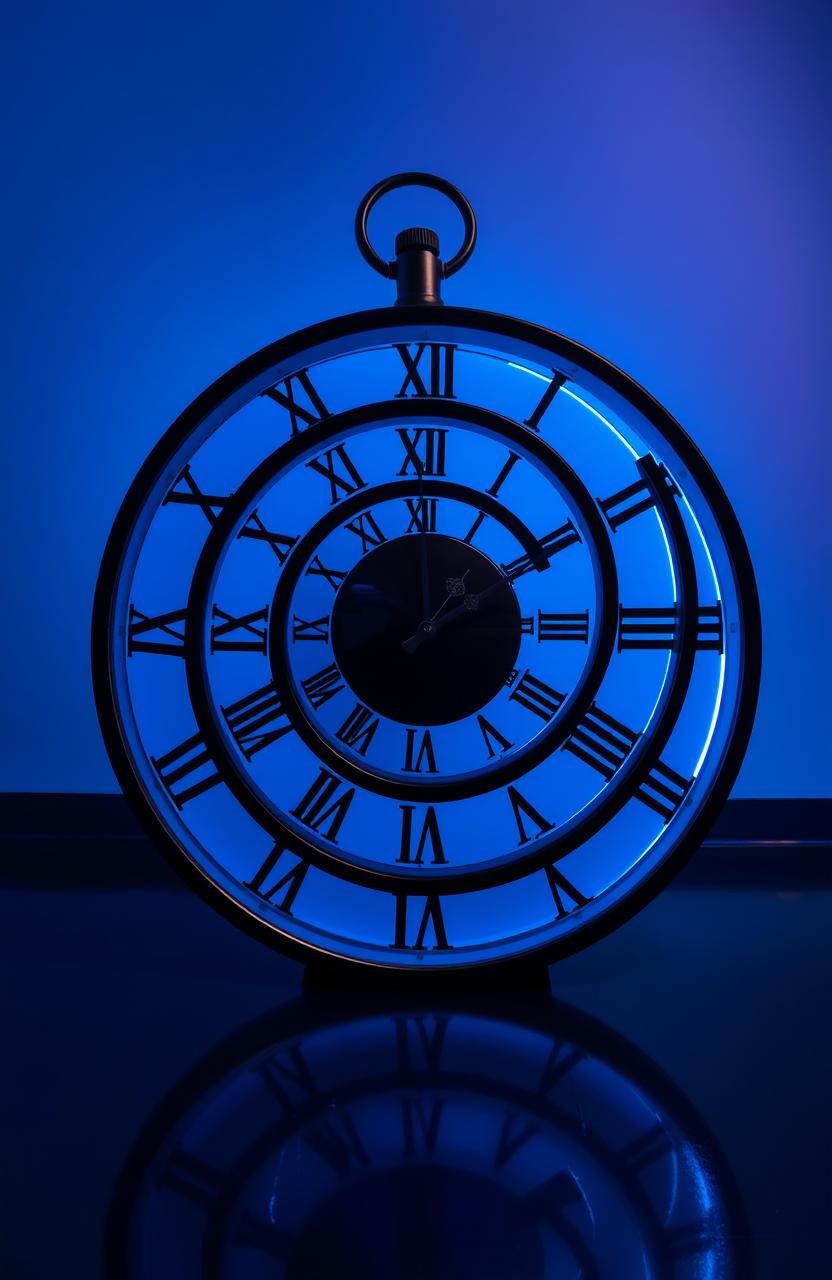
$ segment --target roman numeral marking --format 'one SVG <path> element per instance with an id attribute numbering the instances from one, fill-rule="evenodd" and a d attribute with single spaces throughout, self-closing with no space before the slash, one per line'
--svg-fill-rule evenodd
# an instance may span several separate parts
<path id="1" fill-rule="evenodd" d="M 465 537 L 463 542 L 470 544 L 486 517 L 485 512 L 479 511 L 471 527 Z"/>
<path id="2" fill-rule="evenodd" d="M 634 796 L 644 804 L 662 817 L 665 823 L 669 822 L 681 805 L 694 779 L 685 779 L 678 773 L 660 761 L 652 770 L 634 792 Z"/>
<path id="3" fill-rule="evenodd" d="M 502 565 L 503 572 L 513 581 L 535 568 L 540 573 L 549 567 L 551 558 L 573 545 L 581 541 L 580 535 L 571 521 L 567 522 L 540 540 L 533 554 L 526 553 L 513 561 Z"/>
<path id="4" fill-rule="evenodd" d="M 406 375 L 396 398 L 411 396 L 426 397 L 455 398 L 453 387 L 455 346 L 446 344 L 417 344 L 415 354 L 411 354 L 410 347 L 406 344 L 395 344 L 395 348 L 399 354 L 406 371 Z M 429 354 L 427 364 L 428 368 L 429 385 L 423 377 L 425 366 L 423 359 L 427 351 Z"/>
<path id="5" fill-rule="evenodd" d="M 423 772 L 423 761 L 426 766 L 425 771 L 431 773 L 437 773 L 436 760 L 430 731 L 423 732 L 418 752 L 415 748 L 415 738 L 417 730 L 410 728 L 406 728 L 406 743 L 405 762 L 403 766 L 403 771 L 419 773 Z"/>
<path id="6" fill-rule="evenodd" d="M 337 836 L 354 797 L 355 789 L 346 787 L 345 783 L 324 769 L 320 769 L 317 778 L 298 805 L 289 812 L 312 830 L 320 832 L 324 837 L 332 842 L 337 844 Z M 340 788 L 344 788 L 339 795 Z"/>
<path id="7" fill-rule="evenodd" d="M 367 486 L 349 457 L 344 444 L 339 444 L 333 449 L 327 450 L 317 458 L 306 463 L 307 467 L 321 475 L 329 481 L 331 494 L 331 506 L 343 498 Z"/>
<path id="8" fill-rule="evenodd" d="M 209 495 L 204 493 L 193 478 L 189 465 L 186 465 L 171 489 L 164 498 L 162 505 L 173 504 L 196 506 L 201 510 L 211 525 L 215 523 L 219 514 L 227 502 L 227 496 Z M 181 484 L 185 488 L 178 488 Z"/>
<path id="9" fill-rule="evenodd" d="M 672 650 L 676 645 L 679 632 L 679 606 L 664 608 L 626 608 L 619 605 L 618 650 Z M 724 643 L 722 605 L 718 605 L 698 608 L 696 649 L 700 651 L 710 651 L 722 653 Z"/>
<path id="10" fill-rule="evenodd" d="M 257 753 L 292 731 L 274 684 L 269 683 L 222 710 L 229 729 L 243 754 L 249 760 Z M 268 729 L 265 727 L 285 718 L 285 723 Z"/>
<path id="11" fill-rule="evenodd" d="M 545 867 L 548 884 L 556 907 L 557 919 L 561 919 L 575 909 L 587 905 L 590 900 L 579 891 L 553 863 Z M 564 905 L 563 895 L 572 900 L 572 906 Z"/>
<path id="12" fill-rule="evenodd" d="M 584 1059 L 585 1054 L 566 1042 L 556 1041 L 551 1050 L 544 1066 L 538 1086 L 538 1092 L 542 1095 L 546 1096 L 556 1088 L 564 1077 Z"/>
<path id="13" fill-rule="evenodd" d="M 507 792 L 512 808 L 520 837 L 518 844 L 522 845 L 552 830 L 555 826 L 542 816 L 521 794 L 514 786 L 508 786 Z M 523 820 L 524 815 L 538 827 L 537 835 L 530 836 L 525 828 Z"/>
<path id="14" fill-rule="evenodd" d="M 428 1112 L 428 1103 L 420 1097 L 401 1099 L 403 1142 L 403 1157 L 413 1157 L 417 1155 L 432 1155 L 435 1151 L 444 1103 L 444 1099 L 432 1099 Z"/>
<path id="15" fill-rule="evenodd" d="M 616 1153 L 618 1158 L 631 1173 L 638 1173 L 672 1152 L 672 1143 L 668 1134 L 662 1123 L 658 1122 Z"/>
<path id="16" fill-rule="evenodd" d="M 210 650 L 212 654 L 223 651 L 234 652 L 258 652 L 265 655 L 267 651 L 267 632 L 268 606 L 237 618 L 214 605 L 212 611 L 212 616 Z"/>
<path id="17" fill-rule="evenodd" d="M 220 782 L 220 776 L 200 734 L 196 733 L 160 757 L 151 757 L 151 761 L 166 791 L 179 809 Z M 178 785 L 183 782 L 187 784 L 177 790 Z"/>
<path id="18" fill-rule="evenodd" d="M 626 522 L 655 506 L 655 500 L 646 479 L 637 481 L 605 499 L 596 499 L 611 529 L 614 533 Z M 662 464 L 658 468 L 659 478 L 669 494 L 677 494 L 678 490 Z"/>
<path id="19" fill-rule="evenodd" d="M 518 1122 L 517 1117 L 506 1111 L 494 1158 L 494 1169 L 501 1169 L 509 1162 L 526 1143 L 539 1133 L 539 1126 L 531 1123 L 523 1126 L 522 1121 Z M 519 1126 L 513 1131 L 516 1122 Z"/>
<path id="20" fill-rule="evenodd" d="M 238 534 L 238 538 L 247 538 L 264 542 L 271 547 L 282 566 L 299 538 L 267 530 L 256 509 L 248 519 Z"/>
<path id="21" fill-rule="evenodd" d="M 385 542 L 386 538 L 371 512 L 366 512 L 346 524 L 344 528 L 360 538 L 362 545 L 362 554 L 366 553 L 369 548 L 380 545 Z"/>
<path id="22" fill-rule="evenodd" d="M 129 613 L 127 633 L 127 654 L 129 658 L 139 652 L 180 657 L 184 659 L 185 653 L 185 634 L 186 610 L 182 609 L 151 617 L 141 612 L 131 603 Z"/>
<path id="23" fill-rule="evenodd" d="M 530 416 L 524 421 L 524 425 L 538 432 L 540 421 L 552 402 L 557 393 L 567 380 L 565 376 L 559 373 L 555 372 L 540 400 Z"/>
<path id="24" fill-rule="evenodd" d="M 563 747 L 601 774 L 607 781 L 611 779 L 633 750 L 641 736 L 593 704 L 575 732 Z M 692 784 L 693 779 L 687 779 L 660 761 L 641 782 L 635 784 L 632 795 L 668 822 L 678 810 Z"/>
<path id="25" fill-rule="evenodd" d="M 180 1149 L 172 1156 L 161 1180 L 162 1184 L 173 1189 L 193 1202 L 209 1209 L 214 1209 L 220 1200 L 224 1198 L 228 1189 L 228 1181 L 227 1176 L 198 1158 Z"/>
<path id="26" fill-rule="evenodd" d="M 519 460 L 519 455 L 509 450 L 506 461 L 492 484 L 486 491 L 490 496 L 497 497 L 502 486 Z M 485 512 L 479 511 L 472 525 L 464 539 L 465 542 L 470 544 L 486 517 Z"/>
<path id="27" fill-rule="evenodd" d="M 322 1122 L 306 1136 L 305 1141 L 333 1170 L 337 1175 L 344 1177 L 351 1173 L 354 1164 L 369 1166 L 369 1159 L 358 1131 L 348 1110 L 343 1105 L 330 1111 L 327 1119 Z"/>
<path id="28" fill-rule="evenodd" d="M 302 687 L 314 709 L 319 710 L 321 706 L 345 687 L 337 666 L 333 663 L 313 675 L 301 681 Z"/>
<path id="29" fill-rule="evenodd" d="M 427 807 L 415 855 L 411 856 L 413 837 L 413 817 L 416 807 L 408 805 L 401 805 L 402 817 L 402 830 L 400 852 L 397 862 L 422 865 L 424 852 L 430 845 L 433 864 L 446 863 L 436 812 L 433 806 Z"/>
<path id="30" fill-rule="evenodd" d="M 491 496 L 497 497 L 502 486 L 519 460 L 519 454 L 509 451 L 506 461 L 492 484 L 486 491 Z"/>
<path id="31" fill-rule="evenodd" d="M 288 411 L 291 425 L 291 436 L 295 436 L 303 429 L 329 416 L 327 409 L 310 379 L 308 369 L 304 369 L 261 393 Z"/>
<path id="32" fill-rule="evenodd" d="M 448 433 L 446 429 L 416 427 L 418 428 L 397 428 L 397 432 L 405 452 L 405 459 L 397 475 L 406 477 L 412 468 L 413 474 L 428 476 L 445 476 L 446 437 Z"/>
<path id="33" fill-rule="evenodd" d="M 274 878 L 275 869 L 282 856 L 286 851 L 282 846 L 276 844 L 251 880 L 244 881 L 245 886 L 251 889 L 263 899 L 288 914 L 292 915 L 292 906 L 304 880 L 309 867 L 308 862 L 300 860 L 281 876 Z M 284 890 L 278 901 L 275 896 Z"/>
<path id="34" fill-rule="evenodd" d="M 357 703 L 337 732 L 336 737 L 365 757 L 380 722 L 379 718 L 360 703 Z"/>
<path id="35" fill-rule="evenodd" d="M 305 576 L 320 576 L 324 577 L 332 588 L 337 591 L 339 584 L 346 576 L 345 572 L 330 568 L 324 566 L 317 554 L 306 569 Z"/>
<path id="36" fill-rule="evenodd" d="M 409 1077 L 416 1074 L 434 1074 L 439 1071 L 449 1020 L 446 1014 L 396 1015 L 397 1070 L 400 1076 Z"/>
<path id="37" fill-rule="evenodd" d="M 437 498 L 429 498 L 420 500 L 416 499 L 404 499 L 410 518 L 405 532 L 436 532 Z"/>
<path id="38" fill-rule="evenodd" d="M 293 643 L 301 641 L 315 641 L 328 642 L 329 636 L 329 626 L 330 616 L 326 615 L 316 620 L 304 620 L 293 614 L 293 622 L 292 639 Z"/>
<path id="39" fill-rule="evenodd" d="M 437 893 L 427 895 L 415 940 L 412 945 L 407 943 L 407 918 L 409 897 L 404 894 L 397 894 L 393 945 L 398 948 L 421 950 L 427 949 L 425 944 L 429 926 L 431 924 L 436 941 L 431 949 L 436 950 L 451 949 L 447 936 L 442 912 L 441 901 Z"/>
<path id="40" fill-rule="evenodd" d="M 513 743 L 505 737 L 482 715 L 478 713 L 477 721 L 487 748 L 489 759 L 494 758 L 497 754 L 501 754 L 512 747 Z M 492 744 L 496 744 L 497 750 Z"/>
<path id="41" fill-rule="evenodd" d="M 705 1220 L 701 1219 L 666 1230 L 664 1239 L 667 1247 L 668 1256 L 672 1259 L 677 1259 L 697 1253 L 701 1253 L 712 1246 L 712 1237 Z"/>
<path id="42" fill-rule="evenodd" d="M 290 1112 L 309 1100 L 320 1096 L 320 1091 L 299 1044 L 282 1045 L 256 1067 L 257 1073 L 283 1111 Z"/>
<path id="43" fill-rule="evenodd" d="M 537 617 L 537 637 L 538 643 L 546 641 L 575 641 L 588 644 L 589 636 L 589 611 L 570 613 L 548 613 L 538 610 Z"/>
<path id="44" fill-rule="evenodd" d="M 564 696 L 537 678 L 527 668 L 509 697 L 509 701 L 515 701 L 545 721 L 550 721 L 564 700 Z"/>
<path id="45" fill-rule="evenodd" d="M 572 736 L 564 744 L 564 748 L 602 774 L 605 779 L 610 780 L 636 745 L 640 735 L 600 709 L 593 703 Z"/>

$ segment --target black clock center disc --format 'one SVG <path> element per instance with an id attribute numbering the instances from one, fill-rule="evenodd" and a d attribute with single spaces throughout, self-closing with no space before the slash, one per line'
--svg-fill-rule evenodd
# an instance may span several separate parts
<path id="1" fill-rule="evenodd" d="M 378 714 L 408 725 L 448 724 L 474 713 L 497 694 L 515 666 L 521 638 L 521 617 L 515 593 L 495 564 L 482 553 L 458 539 L 439 534 L 411 535 L 388 541 L 370 551 L 345 578 L 336 597 L 331 620 L 332 645 L 339 669 L 358 699 Z M 423 554 L 427 563 L 428 605 L 423 598 Z"/>

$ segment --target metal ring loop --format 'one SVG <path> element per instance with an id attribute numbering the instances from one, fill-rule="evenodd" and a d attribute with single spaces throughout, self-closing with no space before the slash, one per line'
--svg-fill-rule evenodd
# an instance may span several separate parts
<path id="1" fill-rule="evenodd" d="M 396 263 L 383 260 L 370 243 L 367 231 L 367 222 L 370 212 L 380 197 L 390 191 L 406 186 L 421 186 L 439 191 L 451 200 L 461 215 L 464 227 L 464 238 L 459 250 L 442 268 L 443 277 L 448 278 L 460 269 L 467 261 L 475 247 L 477 230 L 474 212 L 468 200 L 456 187 L 446 180 L 428 173 L 406 172 L 389 177 L 376 184 L 364 197 L 358 207 L 355 220 L 355 235 L 359 250 L 367 263 L 385 278 L 392 279 L 396 278 Z"/>

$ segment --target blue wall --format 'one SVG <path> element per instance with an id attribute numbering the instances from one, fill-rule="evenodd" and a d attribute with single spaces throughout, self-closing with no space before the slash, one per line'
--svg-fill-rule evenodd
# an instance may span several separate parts
<path id="1" fill-rule="evenodd" d="M 328 3 L 63 5 L 52 2 L 10 8 L 5 19 L 6 173 L 12 177 L 2 204 L 5 375 L 3 545 L 6 550 L 0 703 L 4 752 L 0 789 L 109 790 L 115 786 L 98 734 L 88 672 L 88 621 L 97 563 L 111 520 L 135 469 L 166 425 L 204 385 L 252 350 L 317 318 L 387 302 L 390 287 L 369 273 L 353 248 L 351 221 L 358 198 L 379 177 L 404 168 L 431 169 L 459 183 L 480 213 L 481 241 L 470 267 L 445 290 L 448 300 L 525 315 L 597 348 L 649 386 L 690 430 L 715 466 L 744 524 L 758 572 L 765 626 L 765 666 L 758 722 L 736 795 L 826 795 L 831 770 L 818 682 L 829 688 L 828 514 L 822 506 L 829 433 L 821 393 L 821 333 L 829 305 L 822 286 L 828 246 L 824 97 L 831 42 L 820 6 L 728 0 L 577 0 L 567 3 Z M 382 244 L 397 226 L 432 220 L 448 245 L 457 228 L 433 199 L 400 195 L 373 225 Z"/>

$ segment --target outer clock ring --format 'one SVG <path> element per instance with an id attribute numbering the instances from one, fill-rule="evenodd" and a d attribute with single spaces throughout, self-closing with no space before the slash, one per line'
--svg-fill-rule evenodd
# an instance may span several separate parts
<path id="1" fill-rule="evenodd" d="M 499 336 L 501 350 L 522 357 L 531 349 L 540 364 L 549 360 L 568 376 L 580 373 L 581 384 L 634 411 L 682 463 L 676 475 L 699 492 L 707 506 L 708 530 L 715 530 L 727 553 L 738 616 L 736 692 L 729 724 L 726 720 L 718 766 L 698 809 L 679 838 L 636 884 L 631 876 L 624 892 L 592 919 L 518 955 L 555 959 L 590 943 L 634 914 L 668 882 L 698 845 L 731 789 L 747 745 L 757 699 L 761 646 L 759 608 L 751 563 L 739 523 L 716 477 L 684 430 L 644 389 L 606 360 L 576 343 L 539 326 L 491 313 L 451 307 L 396 307 L 355 314 L 310 327 L 263 349 L 220 378 L 186 409 L 152 451 L 129 490 L 108 541 L 97 586 L 93 616 L 93 670 L 95 695 L 105 742 L 119 782 L 153 839 L 198 892 L 229 918 L 263 940 L 308 959 L 310 946 L 256 916 L 198 870 L 184 844 L 172 833 L 156 809 L 151 791 L 134 766 L 129 735 L 119 705 L 117 638 L 113 628 L 139 541 L 148 522 L 147 503 L 174 479 L 192 449 L 217 425 L 258 392 L 299 367 L 304 353 L 314 352 L 313 360 L 329 359 L 361 332 L 374 341 L 460 341 Z M 492 962 L 490 957 L 456 963 L 452 953 L 442 971 Z M 354 958 L 356 962 L 396 968 L 396 961 Z"/>

